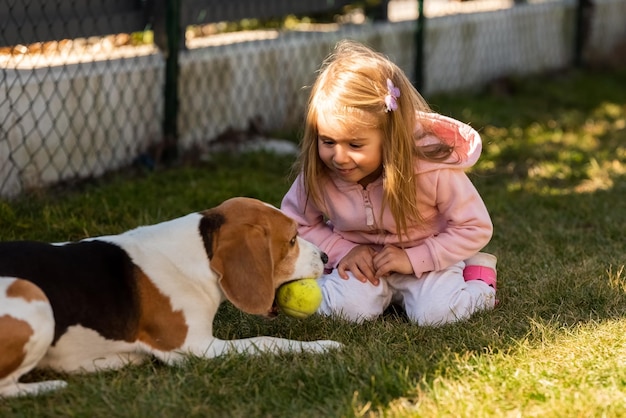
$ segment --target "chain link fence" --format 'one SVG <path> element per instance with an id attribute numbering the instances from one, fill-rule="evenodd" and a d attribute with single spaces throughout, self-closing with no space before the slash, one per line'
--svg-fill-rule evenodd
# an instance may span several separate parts
<path id="1" fill-rule="evenodd" d="M 229 0 L 113 0 L 96 4 L 85 0 L 0 0 L 0 197 L 9 198 L 39 187 L 98 176 L 134 164 L 149 165 L 210 153 L 215 144 L 232 144 L 262 133 L 297 130 L 301 125 L 307 93 L 302 87 L 310 85 L 321 62 L 340 38 L 359 39 L 393 58 L 425 93 L 475 87 L 498 77 L 541 72 L 579 64 L 592 53 L 606 58 L 626 39 L 626 0 L 551 0 L 518 3 L 511 0 L 476 0 L 463 2 L 448 0 L 366 0 L 359 2 L 344 0 Z"/>

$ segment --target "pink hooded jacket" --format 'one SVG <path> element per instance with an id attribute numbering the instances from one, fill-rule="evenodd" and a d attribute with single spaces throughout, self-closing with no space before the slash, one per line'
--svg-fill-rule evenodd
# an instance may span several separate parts
<path id="1" fill-rule="evenodd" d="M 446 163 L 437 163 L 420 160 L 416 167 L 417 181 L 418 210 L 426 223 L 410 226 L 402 244 L 394 220 L 389 210 L 385 209 L 380 224 L 383 195 L 383 178 L 379 178 L 364 188 L 357 183 L 346 182 L 333 175 L 322 184 L 323 198 L 327 207 L 323 210 L 314 205 L 304 189 L 301 174 L 297 178 L 283 199 L 280 209 L 299 223 L 299 235 L 320 247 L 329 257 L 327 268 L 335 268 L 343 257 L 353 248 L 361 244 L 370 245 L 377 251 L 387 244 L 400 246 L 405 249 L 417 277 L 426 272 L 444 269 L 475 254 L 489 242 L 493 229 L 489 214 L 482 199 L 464 171 L 475 164 L 479 157 L 482 149 L 481 137 L 473 128 L 456 120 L 434 113 L 419 113 L 418 120 L 430 119 L 434 135 L 427 135 L 418 140 L 418 144 L 427 144 L 437 140 L 455 144 L 455 151 Z M 419 137 L 421 125 L 416 128 Z"/>

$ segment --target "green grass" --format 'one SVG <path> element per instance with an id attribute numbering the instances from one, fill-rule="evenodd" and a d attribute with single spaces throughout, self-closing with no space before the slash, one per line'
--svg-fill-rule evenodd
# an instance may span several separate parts
<path id="1" fill-rule="evenodd" d="M 191 359 L 180 368 L 170 368 L 156 362 L 119 371 L 79 376 L 61 376 L 69 381 L 68 389 L 37 398 L 0 400 L 0 416 L 91 416 L 322 417 L 382 416 L 399 417 L 462 416 L 466 417 L 511 416 L 571 417 L 626 415 L 626 134 L 626 70 L 600 73 L 571 72 L 550 77 L 511 81 L 514 94 L 459 94 L 429 98 L 436 110 L 471 123 L 484 136 L 484 157 L 470 174 L 492 214 L 496 232 L 487 250 L 499 256 L 499 305 L 494 311 L 479 313 L 466 321 L 437 328 L 414 326 L 394 314 L 360 325 L 315 316 L 301 321 L 284 317 L 270 321 L 240 313 L 226 303 L 221 307 L 215 322 L 217 336 L 227 338 L 269 335 L 300 339 L 336 339 L 346 344 L 343 350 L 326 355 L 228 356 L 211 360 Z M 289 184 L 290 159 L 265 154 L 217 158 L 212 163 L 129 176 L 117 175 L 70 190 L 54 190 L 0 204 L 0 239 L 35 239 L 60 241 L 118 232 L 146 223 L 152 223 L 210 207 L 231 196 L 247 195 L 278 205 Z M 60 377 L 52 372 L 32 372 L 27 380 Z"/>

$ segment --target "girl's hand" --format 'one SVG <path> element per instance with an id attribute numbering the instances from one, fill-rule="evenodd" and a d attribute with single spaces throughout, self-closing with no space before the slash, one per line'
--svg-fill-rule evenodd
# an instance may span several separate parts
<path id="1" fill-rule="evenodd" d="M 337 267 L 338 272 L 341 278 L 345 279 L 349 278 L 347 271 L 351 271 L 355 278 L 362 282 L 370 281 L 373 285 L 378 285 L 378 280 L 375 275 L 375 269 L 373 259 L 375 252 L 371 247 L 364 245 L 359 245 L 351 250 L 339 263 Z"/>
<path id="2" fill-rule="evenodd" d="M 376 278 L 384 277 L 392 273 L 407 274 L 413 274 L 414 271 L 407 254 L 403 249 L 391 245 L 387 245 L 373 257 L 373 261 L 375 270 L 374 274 Z"/>

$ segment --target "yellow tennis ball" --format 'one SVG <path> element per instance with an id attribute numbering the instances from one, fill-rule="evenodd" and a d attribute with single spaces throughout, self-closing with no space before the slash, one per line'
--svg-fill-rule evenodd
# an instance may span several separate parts
<path id="1" fill-rule="evenodd" d="M 316 280 L 311 278 L 305 278 L 283 284 L 277 291 L 276 301 L 280 309 L 288 315 L 300 319 L 305 318 L 316 312 L 322 300 L 322 294 L 321 289 Z"/>

